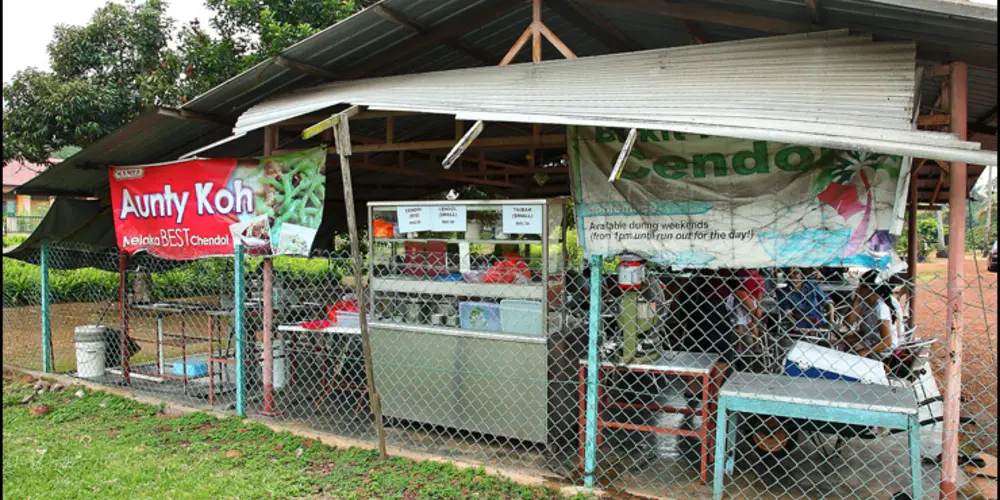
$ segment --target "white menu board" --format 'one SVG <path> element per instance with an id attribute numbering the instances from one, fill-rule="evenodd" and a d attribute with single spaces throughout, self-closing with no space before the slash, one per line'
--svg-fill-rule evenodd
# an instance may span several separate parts
<path id="1" fill-rule="evenodd" d="M 467 214 L 465 206 L 434 206 L 432 210 L 431 230 L 438 231 L 449 231 L 464 232 L 467 228 Z"/>
<path id="2" fill-rule="evenodd" d="M 430 207 L 418 206 L 399 206 L 397 209 L 398 228 L 400 233 L 406 233 L 430 230 L 432 217 Z"/>
<path id="3" fill-rule="evenodd" d="M 542 221 L 543 213 L 542 206 L 538 205 L 504 205 L 503 210 L 502 224 L 503 232 L 509 234 L 542 234 L 543 226 Z"/>

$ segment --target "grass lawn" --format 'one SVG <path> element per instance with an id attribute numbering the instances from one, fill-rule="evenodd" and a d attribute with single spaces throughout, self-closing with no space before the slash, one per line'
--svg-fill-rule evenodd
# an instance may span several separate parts
<path id="1" fill-rule="evenodd" d="M 76 386 L 56 393 L 45 391 L 25 405 L 22 400 L 33 393 L 31 382 L 4 371 L 3 444 L 3 498 L 257 498 L 268 497 L 371 498 L 558 498 L 558 494 L 549 488 L 523 486 L 474 468 L 461 470 L 449 464 L 417 462 L 395 457 L 381 462 L 373 450 L 339 449 L 235 418 L 219 419 L 203 413 L 175 416 L 166 415 L 158 408 L 101 392 L 87 391 L 78 398 Z M 35 415 L 42 404 L 50 410 L 43 415 Z"/>

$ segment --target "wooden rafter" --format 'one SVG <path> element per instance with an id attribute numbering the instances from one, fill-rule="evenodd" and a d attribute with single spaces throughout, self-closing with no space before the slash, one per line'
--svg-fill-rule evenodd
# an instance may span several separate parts
<path id="1" fill-rule="evenodd" d="M 396 45 L 398 49 L 390 52 L 385 55 L 371 58 L 361 67 L 344 75 L 343 79 L 349 80 L 365 77 L 396 62 L 432 47 L 460 33 L 468 30 L 470 26 L 480 25 L 496 18 L 523 4 L 525 0 L 495 0 L 479 7 L 470 9 L 438 27 L 431 29 L 423 35 Z"/>
<path id="2" fill-rule="evenodd" d="M 205 122 L 210 124 L 231 127 L 235 123 L 219 116 L 183 109 L 157 108 L 156 114 L 184 120 Z"/>
<path id="3" fill-rule="evenodd" d="M 397 174 L 406 176 L 425 177 L 432 177 L 451 180 L 471 184 L 511 188 L 520 187 L 519 185 L 506 181 L 494 180 L 483 177 L 470 176 L 459 172 L 451 172 L 435 168 L 425 169 L 418 169 L 402 166 L 380 165 L 356 162 L 352 162 L 352 167 L 361 170 L 377 172 Z"/>
<path id="4" fill-rule="evenodd" d="M 386 19 L 399 25 L 405 27 L 422 36 L 428 36 L 432 34 L 432 30 L 428 29 L 400 13 L 389 8 L 382 4 L 378 4 L 372 7 L 375 13 Z M 449 37 L 442 40 L 443 44 L 450 47 L 455 50 L 463 53 L 489 66 L 497 63 L 485 54 L 456 38 Z"/>
<path id="5" fill-rule="evenodd" d="M 275 57 L 275 64 L 297 72 L 325 80 L 331 81 L 339 78 L 338 74 L 328 70 L 292 59 L 286 56 L 280 55 Z"/>
<path id="6" fill-rule="evenodd" d="M 554 134 L 550 135 L 544 135 L 538 138 L 531 136 L 495 137 L 479 138 L 470 146 L 469 150 L 522 150 L 534 148 L 553 148 L 565 146 L 566 136 L 562 134 Z M 353 153 L 373 153 L 407 151 L 413 151 L 450 150 L 454 145 L 455 139 L 447 139 L 445 140 L 438 140 L 411 142 L 375 143 L 357 145 L 352 147 Z M 330 148 L 330 154 L 336 154 L 336 148 Z M 290 151 L 278 150 L 275 154 L 286 153 Z"/>
<path id="7" fill-rule="evenodd" d="M 572 59 L 577 57 L 573 51 L 553 32 L 542 22 L 541 11 L 541 0 L 532 0 L 532 21 L 504 57 L 499 65 L 506 66 L 514 59 L 530 38 L 532 45 L 532 61 L 536 63 L 542 61 L 542 39 L 546 38 L 565 58 Z"/>
<path id="8" fill-rule="evenodd" d="M 642 46 L 624 34 L 611 22 L 591 9 L 572 0 L 548 0 L 547 6 L 569 22 L 585 31 L 590 36 L 599 41 L 610 50 L 617 52 L 642 50 Z"/>
<path id="9" fill-rule="evenodd" d="M 920 115 L 917 122 L 918 126 L 947 126 L 950 121 L 950 116 L 946 114 L 933 114 L 929 115 Z"/>
<path id="10" fill-rule="evenodd" d="M 660 15 L 692 21 L 738 27 L 768 33 L 788 34 L 812 31 L 814 27 L 808 24 L 771 18 L 766 16 L 739 13 L 693 4 L 683 4 L 666 1 L 654 0 L 576 0 L 581 2 L 613 8 L 625 8 L 634 11 Z"/>
<path id="11" fill-rule="evenodd" d="M 804 0 L 805 5 L 806 5 L 809 12 L 810 18 L 813 24 L 818 26 L 822 26 L 824 24 L 821 9 L 820 0 Z"/>

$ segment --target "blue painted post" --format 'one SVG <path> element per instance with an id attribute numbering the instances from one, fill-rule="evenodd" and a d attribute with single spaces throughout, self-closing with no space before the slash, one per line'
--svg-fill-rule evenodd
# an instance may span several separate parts
<path id="1" fill-rule="evenodd" d="M 53 366 L 51 338 L 50 309 L 49 264 L 49 245 L 47 239 L 43 239 L 41 248 L 40 259 L 40 284 L 42 344 L 43 372 L 48 373 L 53 373 Z"/>
<path id="2" fill-rule="evenodd" d="M 602 282 L 601 276 L 603 261 L 602 256 L 596 255 L 591 257 L 590 270 L 591 274 L 590 291 L 587 381 L 585 431 L 585 458 L 584 481 L 585 487 L 590 488 L 594 487 L 594 472 L 596 467 L 597 441 L 599 353 L 598 347 L 601 328 Z"/>
<path id="3" fill-rule="evenodd" d="M 241 416 L 245 416 L 246 412 L 245 389 L 246 376 L 245 355 L 245 327 L 244 323 L 245 305 L 245 275 L 244 250 L 243 245 L 239 244 L 235 246 L 234 285 L 234 322 L 235 344 L 236 384 L 236 413 Z"/>

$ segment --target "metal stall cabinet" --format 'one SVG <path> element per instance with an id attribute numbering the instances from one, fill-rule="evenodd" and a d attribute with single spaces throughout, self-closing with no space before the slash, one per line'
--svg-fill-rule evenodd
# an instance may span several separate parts
<path id="1" fill-rule="evenodd" d="M 371 324 L 374 369 L 386 417 L 538 443 L 549 441 L 549 336 L 562 325 L 555 312 L 563 293 L 565 262 L 565 215 L 562 200 L 529 200 L 379 202 L 369 204 Z"/>

